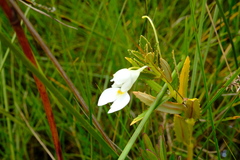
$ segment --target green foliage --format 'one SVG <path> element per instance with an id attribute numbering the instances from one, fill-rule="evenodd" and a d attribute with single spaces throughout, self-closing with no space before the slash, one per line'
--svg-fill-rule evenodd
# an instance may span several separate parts
<path id="1" fill-rule="evenodd" d="M 167 1 L 163 0 L 143 1 L 67 1 L 35 1 L 44 6 L 57 8 L 55 12 L 49 12 L 39 5 L 33 4 L 35 8 L 39 9 L 69 25 L 77 28 L 77 30 L 64 25 L 27 7 L 27 6 L 17 1 L 19 5 L 59 62 L 82 96 L 88 106 L 90 111 L 97 119 L 108 136 L 121 149 L 117 149 L 118 154 L 125 153 L 124 159 L 187 159 L 187 152 L 195 159 L 240 159 L 239 140 L 239 85 L 240 68 L 238 68 L 240 60 L 239 47 L 240 40 L 239 35 L 240 3 L 234 0 L 230 1 Z M 93 124 L 90 115 L 85 115 L 84 111 L 55 67 L 31 35 L 23 23 L 23 27 L 42 72 L 36 71 L 21 58 L 17 57 L 16 52 L 7 50 L 10 45 L 4 45 L 12 39 L 12 46 L 20 51 L 19 43 L 14 38 L 13 30 L 2 10 L 0 8 L 0 33 L 9 40 L 0 39 L 0 124 L 0 159 L 23 160 L 39 159 L 44 160 L 49 159 L 55 156 L 54 148 L 51 138 L 51 134 L 37 89 L 29 71 L 33 71 L 45 81 L 49 88 L 50 96 L 64 158 L 68 160 L 75 159 L 116 159 L 115 154 L 100 135 Z M 111 114 L 106 114 L 110 106 L 96 107 L 99 96 L 103 90 L 111 85 L 109 81 L 114 73 L 121 68 L 140 67 L 144 65 L 149 65 L 132 89 L 138 91 L 146 97 L 151 96 L 150 100 L 144 102 L 131 95 L 131 103 L 121 111 Z M 158 44 L 149 21 L 141 18 L 144 14 L 151 18 L 156 29 Z M 176 107 L 181 111 L 174 109 L 176 115 L 169 114 L 169 109 L 165 105 Z M 189 56 L 189 64 L 183 65 L 186 60 Z M 130 126 L 134 119 L 134 124 Z M 159 129 L 160 124 L 163 128 Z"/>
<path id="2" fill-rule="evenodd" d="M 195 98 L 193 99 L 187 99 L 186 104 L 186 108 L 184 116 L 185 117 L 189 119 L 193 119 L 192 118 L 195 120 L 198 120 L 200 117 L 201 112 L 199 100 Z"/>
<path id="3" fill-rule="evenodd" d="M 161 127 L 160 126 L 159 133 L 159 143 L 154 147 L 148 135 L 144 133 L 142 137 L 143 139 L 144 145 L 144 149 L 140 149 L 142 158 L 145 159 L 162 160 L 167 160 L 166 145 L 165 143 L 163 131 Z"/>
<path id="4" fill-rule="evenodd" d="M 187 93 L 189 76 L 190 68 L 190 61 L 188 56 L 187 56 L 183 65 L 179 79 L 179 87 L 178 91 L 172 87 L 172 75 L 171 69 L 168 63 L 162 58 L 160 58 L 160 65 L 156 61 L 155 63 L 150 59 L 145 59 L 145 65 L 149 66 L 152 70 L 154 75 L 161 75 L 154 78 L 159 78 L 167 84 L 164 85 L 167 85 L 170 93 L 165 95 L 165 97 L 161 99 L 161 104 L 157 105 L 157 107 L 154 107 L 155 110 L 167 113 L 174 114 L 174 128 L 176 137 L 178 141 L 186 145 L 188 149 L 188 159 L 191 160 L 193 157 L 193 146 L 192 139 L 193 127 L 195 123 L 200 117 L 200 112 L 201 112 L 199 99 L 196 98 L 190 99 L 187 98 Z M 148 94 L 140 92 L 133 92 L 134 95 L 142 102 L 151 108 L 153 108 L 154 104 L 158 99 Z M 143 119 L 150 110 L 145 111 L 133 120 L 130 125 L 132 125 L 139 121 Z M 140 57 L 139 60 L 143 60 L 144 55 L 148 55 L 147 50 L 147 46 L 141 56 L 140 54 L 134 56 Z M 150 159 L 151 158 L 153 150 L 150 149 L 151 153 L 146 151 L 147 156 L 148 154 Z M 171 98 L 175 99 L 176 102 L 165 101 Z M 153 56 L 157 51 L 151 52 Z M 179 116 L 179 114 L 183 113 L 183 117 Z M 148 146 L 149 143 L 146 143 L 146 139 L 144 143 Z M 142 38 L 147 42 L 146 38 Z M 152 30 L 155 30 L 154 25 Z M 140 40 L 140 47 L 142 44 Z M 147 45 L 151 46 L 148 42 Z M 153 90 L 157 90 L 154 87 Z M 137 67 L 136 65 L 132 67 Z M 160 53 L 159 49 L 158 53 Z M 151 19 L 150 22 L 151 24 Z"/>
<path id="5" fill-rule="evenodd" d="M 193 133 L 189 131 L 192 131 L 192 125 L 186 122 L 185 119 L 180 116 L 176 115 L 174 117 L 174 126 L 176 137 L 177 140 L 182 143 L 186 145 L 189 145 L 191 141 L 191 135 Z"/>

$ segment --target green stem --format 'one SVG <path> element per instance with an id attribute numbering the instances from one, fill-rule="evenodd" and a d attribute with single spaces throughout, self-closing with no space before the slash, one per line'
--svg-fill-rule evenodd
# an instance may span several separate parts
<path id="1" fill-rule="evenodd" d="M 119 160 L 124 160 L 129 152 L 132 146 L 136 140 L 140 133 L 143 128 L 143 127 L 149 118 L 151 114 L 155 108 L 163 103 L 165 101 L 162 101 L 163 96 L 165 95 L 168 87 L 167 83 L 165 83 L 161 90 L 161 91 L 157 96 L 155 101 L 154 102 L 147 111 L 144 117 L 140 123 L 130 139 L 125 147 L 122 152 L 118 159 Z M 177 67 L 178 69 L 182 68 L 183 64 L 183 62 L 181 62 Z M 176 76 L 176 71 L 173 71 L 172 76 L 174 79 Z"/>
<path id="2" fill-rule="evenodd" d="M 187 145 L 187 150 L 188 150 L 187 154 L 188 154 L 187 160 L 192 160 L 193 156 L 193 143 L 192 145 L 191 141 L 189 145 Z"/>
<path id="3" fill-rule="evenodd" d="M 167 89 L 167 84 L 165 84 L 162 89 L 160 93 L 158 95 L 155 101 L 154 102 L 147 111 L 143 119 L 140 123 L 132 136 L 128 142 L 126 146 L 121 154 L 118 159 L 119 160 L 124 160 L 129 152 L 132 146 L 136 140 L 145 124 L 149 118 L 154 109 L 164 101 L 161 102 L 161 101 L 163 97 L 166 93 Z"/>
<path id="4" fill-rule="evenodd" d="M 77 111 L 76 110 L 64 96 L 59 92 L 39 70 L 20 52 L 18 48 L 16 48 L 13 44 L 9 42 L 8 38 L 5 37 L 3 33 L 0 32 L 0 38 L 5 46 L 9 47 L 16 57 L 23 62 L 24 65 L 38 78 L 49 90 L 52 94 L 58 101 L 61 104 L 71 113 L 75 116 L 78 121 L 81 122 L 81 126 L 85 128 L 92 136 L 96 140 L 102 145 L 107 152 L 115 157 L 117 154 L 113 148 L 104 140 L 93 126 L 89 124 L 89 122 Z"/>
<path id="5" fill-rule="evenodd" d="M 15 151 L 14 147 L 15 149 L 15 143 L 13 139 L 12 128 L 11 122 L 9 118 L 10 117 L 6 117 L 7 125 L 7 130 L 9 138 L 9 145 L 8 147 L 10 148 L 11 158 L 9 159 L 14 160 L 16 159 L 14 149 Z M 5 72 L 4 67 L 1 72 L 2 87 L 3 97 L 3 103 L 5 107 L 5 110 L 8 114 L 9 110 L 9 107 L 8 96 L 7 92 L 5 76 Z M 2 59 L 2 54 L 0 57 L 0 62 Z M 0 47 L 1 49 L 1 45 Z"/>
<path id="6" fill-rule="evenodd" d="M 153 29 L 156 41 L 157 45 L 157 49 L 160 56 L 160 58 L 162 58 L 161 53 L 161 52 L 160 48 L 157 34 L 156 29 L 151 19 L 149 18 L 151 17 L 146 16 L 142 16 L 143 19 L 146 18 L 148 19 Z"/>

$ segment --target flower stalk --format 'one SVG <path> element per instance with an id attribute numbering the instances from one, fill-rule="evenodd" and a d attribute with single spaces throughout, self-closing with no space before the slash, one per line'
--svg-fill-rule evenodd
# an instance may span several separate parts
<path id="1" fill-rule="evenodd" d="M 159 47 L 159 42 L 157 34 L 156 29 L 150 17 L 146 16 L 142 16 L 143 19 L 147 18 L 149 21 L 153 29 L 155 37 L 157 48 L 157 50 L 160 56 L 160 58 L 162 58 L 161 54 L 160 45 Z"/>

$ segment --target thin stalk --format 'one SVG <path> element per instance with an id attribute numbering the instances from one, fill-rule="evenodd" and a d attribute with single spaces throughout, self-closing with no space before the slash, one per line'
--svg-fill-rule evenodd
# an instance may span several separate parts
<path id="1" fill-rule="evenodd" d="M 66 73 L 61 66 L 48 47 L 44 42 L 41 37 L 36 31 L 32 25 L 29 21 L 24 15 L 18 6 L 13 0 L 9 0 L 9 1 L 12 5 L 16 11 L 22 19 L 25 25 L 26 25 L 30 32 L 41 47 L 46 54 L 50 59 L 58 70 L 63 78 L 66 82 L 73 93 L 81 105 L 86 114 L 89 114 L 89 109 L 81 95 L 76 88 L 73 83 L 68 77 Z M 92 119 L 95 126 L 99 131 L 102 135 L 103 137 L 112 149 L 116 151 L 115 145 L 117 148 L 117 145 L 113 143 L 103 130 L 102 128 L 96 119 L 94 115 L 92 115 Z"/>
<path id="2" fill-rule="evenodd" d="M 199 60 L 198 51 L 199 53 L 198 45 L 200 48 L 201 44 L 201 39 L 203 27 L 205 11 L 206 11 L 205 6 L 206 0 L 204 0 L 202 3 L 201 13 L 199 22 L 198 31 L 198 35 L 195 30 L 193 31 L 195 36 L 195 39 L 198 40 L 196 44 L 197 46 L 195 50 L 195 53 L 193 65 L 192 78 L 190 86 L 190 91 L 189 98 L 192 98 L 196 96 L 196 90 L 198 90 L 198 86 L 196 82 L 198 76 L 196 75 L 199 73 L 197 73 L 199 65 L 198 66 Z M 195 8 L 196 2 L 190 0 L 191 12 L 191 20 L 195 29 L 197 29 L 197 24 L 194 16 L 195 14 Z"/>
<path id="3" fill-rule="evenodd" d="M 142 16 L 143 19 L 146 18 L 148 19 L 153 29 L 155 37 L 157 48 L 158 52 L 160 56 L 160 58 L 162 58 L 161 54 L 160 45 L 159 47 L 159 42 L 157 34 L 156 29 L 151 19 L 149 18 L 151 17 L 146 16 Z"/>
<path id="4" fill-rule="evenodd" d="M 203 23 L 203 16 L 206 10 L 205 6 L 206 2 L 206 0 L 202 2 L 202 11 L 200 19 L 199 31 L 198 34 L 195 32 L 194 31 L 194 35 L 196 39 L 196 43 L 197 45 L 196 50 L 198 58 L 200 65 L 200 70 L 203 77 L 204 87 L 206 94 L 206 99 L 209 103 L 210 99 L 208 93 L 208 89 L 207 85 L 206 76 L 204 70 L 204 66 L 203 59 L 202 59 L 200 47 L 201 43 L 201 38 Z M 214 123 L 212 111 L 212 107 L 211 106 L 208 108 L 209 112 L 210 122 L 212 126 L 214 140 L 216 144 L 215 146 L 217 151 L 218 158 L 220 159 L 220 152 L 218 142 L 216 135 L 216 129 Z M 197 25 L 195 20 L 193 17 L 193 23 L 195 28 L 197 28 Z M 192 5 L 192 8 L 194 8 L 194 5 Z M 193 11 L 192 15 L 194 13 Z"/>
<path id="5" fill-rule="evenodd" d="M 193 158 L 193 143 L 192 145 L 191 141 L 189 145 L 187 145 L 187 153 L 188 157 L 187 155 L 187 160 L 192 160 Z"/>
<path id="6" fill-rule="evenodd" d="M 164 102 L 162 101 L 161 101 L 164 95 L 166 94 L 167 88 L 168 87 L 167 84 L 165 84 L 162 89 L 160 93 L 157 96 L 155 101 L 154 102 L 147 111 L 144 117 L 140 123 L 130 139 L 122 152 L 118 159 L 119 160 L 124 160 L 127 156 L 127 155 L 129 152 L 134 143 L 139 136 L 139 135 L 145 124 L 149 118 L 154 109 L 159 105 L 162 105 L 160 104 Z"/>
<path id="7" fill-rule="evenodd" d="M 165 95 L 169 84 L 165 83 L 161 90 L 161 92 L 159 92 L 154 102 L 149 108 L 146 113 L 144 117 L 140 123 L 130 139 L 122 152 L 118 160 L 124 160 L 129 152 L 134 143 L 139 135 L 145 124 L 149 118 L 151 114 L 157 106 L 161 105 L 164 101 L 162 101 L 163 96 Z M 174 79 L 177 75 L 175 69 L 172 74 L 172 76 Z M 178 70 L 182 67 L 183 63 L 182 61 L 178 66 Z"/>
<path id="8" fill-rule="evenodd" d="M 4 77 L 5 77 L 5 72 L 3 68 L 3 66 L 10 52 L 10 50 L 8 47 L 5 53 L 3 58 L 1 54 L 1 56 L 0 57 L 0 63 L 1 61 L 0 67 L 0 71 L 2 74 L 2 86 L 4 98 L 5 110 L 8 112 L 9 111 L 8 100 L 6 92 L 6 85 Z M 6 118 L 8 127 L 9 134 L 8 132 L 10 143 L 11 141 L 10 145 L 11 159 L 15 159 L 15 155 L 13 143 L 13 137 L 11 133 L 12 133 L 11 128 L 12 128 L 11 125 L 9 118 L 9 117 Z M 16 136 L 15 139 L 16 144 L 15 146 L 17 151 L 19 148 L 19 147 L 17 142 L 18 138 L 16 138 L 17 137 L 19 136 L 17 134 Z M 12 38 L 11 40 L 12 44 L 16 38 L 16 33 L 14 33 Z M 30 8 L 28 8 L 25 13 L 26 14 L 28 13 L 29 9 Z M 12 76 L 14 74 L 11 74 L 11 78 Z M 14 87 L 13 90 L 14 91 L 15 91 Z M 10 72 L 13 73 L 13 71 Z"/>
<path id="9" fill-rule="evenodd" d="M 235 49 L 235 46 L 233 42 L 233 38 L 231 33 L 230 30 L 229 24 L 224 14 L 224 12 L 221 5 L 219 0 L 216 0 L 216 2 L 220 12 L 219 12 L 223 19 L 224 23 L 225 23 L 227 32 L 229 36 L 229 40 L 232 46 L 233 55 L 235 62 L 236 69 L 238 69 L 239 65 L 238 67 L 237 53 Z"/>
<path id="10" fill-rule="evenodd" d="M 55 158 L 52 154 L 48 149 L 46 146 L 41 140 L 38 134 L 36 133 L 27 120 L 25 116 L 21 110 L 17 102 L 16 88 L 15 85 L 15 78 L 13 72 L 14 74 L 14 57 L 15 56 L 11 55 L 11 83 L 13 99 L 14 105 L 16 108 L 17 109 L 15 115 L 20 114 L 26 125 L 29 129 L 33 135 L 46 152 L 52 160 L 55 160 Z M 16 139 L 19 141 L 19 137 L 22 135 L 17 132 L 16 133 L 15 138 Z M 19 144 L 16 141 L 16 149 L 18 153 L 20 150 Z M 14 41 L 16 37 L 16 33 L 15 32 L 12 38 L 11 42 L 15 42 Z M 10 48 L 8 48 L 5 54 L 10 52 Z M 29 7 L 26 11 L 27 14 L 28 12 L 30 8 Z"/>
<path id="11" fill-rule="evenodd" d="M 238 68 L 233 74 L 222 86 L 219 90 L 218 89 L 212 98 L 211 98 L 205 107 L 202 111 L 202 115 L 206 114 L 205 113 L 218 98 L 222 95 L 225 90 L 226 92 L 226 89 L 233 81 L 240 73 L 240 68 Z"/>
<path id="12" fill-rule="evenodd" d="M 15 160 L 16 159 L 14 149 L 15 144 L 14 146 L 14 144 L 12 131 L 12 127 L 9 117 L 6 117 L 7 125 L 7 130 L 9 138 L 9 145 L 6 149 L 9 147 L 10 149 L 11 157 L 10 155 L 11 159 L 11 160 Z M 4 69 L 2 69 L 1 73 L 2 89 L 4 101 L 3 103 L 5 107 L 5 111 L 8 112 L 9 112 L 9 106 L 7 92 L 6 88 L 5 73 Z M 0 57 L 0 61 L 2 61 L 2 54 Z"/>
<path id="13" fill-rule="evenodd" d="M 114 41 L 114 37 L 116 36 L 117 30 L 118 27 L 123 13 L 126 6 L 128 0 L 125 0 L 123 3 L 122 7 L 117 20 L 116 25 L 113 32 L 110 43 L 109 42 L 109 46 L 106 54 L 104 58 L 105 60 L 103 64 L 103 72 L 106 65 L 107 63 L 108 67 L 107 69 L 108 73 L 109 73 L 112 68 L 112 62 L 111 60 L 109 64 L 109 58 L 108 58 L 110 53 L 111 53 L 113 41 Z M 113 54 L 115 54 L 113 51 L 112 56 L 116 56 Z"/>
<path id="14" fill-rule="evenodd" d="M 9 48 L 8 48 L 5 53 L 3 58 L 2 59 L 0 63 L 0 72 L 1 72 L 4 64 L 9 54 L 10 50 Z M 14 34 L 11 41 L 12 43 L 14 41 L 16 37 L 16 33 L 14 33 Z"/>
<path id="15" fill-rule="evenodd" d="M 15 10 L 12 8 L 10 6 L 6 0 L 1 0 L 0 3 L 1 6 L 3 10 L 10 22 L 12 26 L 15 31 L 19 42 L 26 57 L 30 60 L 33 65 L 37 67 L 37 64 L 33 54 L 30 46 L 23 30 L 20 24 L 20 21 L 17 15 Z M 63 159 L 62 154 L 61 148 L 58 136 L 58 134 L 56 126 L 54 119 L 54 116 L 52 110 L 50 101 L 45 87 L 43 83 L 34 75 L 33 76 L 34 79 L 41 97 L 44 108 L 47 118 L 50 128 L 52 136 L 53 141 L 58 159 L 61 160 Z"/>
<path id="16" fill-rule="evenodd" d="M 26 56 L 21 53 L 18 48 L 13 45 L 0 31 L 0 39 L 2 40 L 3 44 L 11 48 L 12 52 L 15 53 L 15 56 L 22 61 L 23 64 L 33 73 L 38 77 L 49 90 L 54 96 L 62 106 L 63 106 L 70 111 L 69 112 L 73 114 L 74 117 L 76 117 L 77 121 L 82 123 L 79 124 L 84 128 L 91 134 L 94 136 L 91 136 L 100 143 L 104 148 L 107 151 L 112 155 L 114 156 L 118 156 L 117 155 L 116 151 L 112 149 L 102 137 L 103 136 L 100 136 L 96 129 L 91 125 L 90 125 L 88 121 L 84 119 L 84 116 L 78 112 L 62 94 L 61 92 L 57 90 L 41 72 L 26 58 Z"/>
<path id="17" fill-rule="evenodd" d="M 232 72 L 227 60 L 227 58 L 225 52 L 221 43 L 220 38 L 217 31 L 212 17 L 209 9 L 206 3 L 207 14 L 208 13 L 210 21 L 211 21 L 212 25 L 218 41 L 220 49 L 221 49 L 222 53 L 223 56 L 226 63 L 228 69 L 231 75 L 232 75 Z"/>

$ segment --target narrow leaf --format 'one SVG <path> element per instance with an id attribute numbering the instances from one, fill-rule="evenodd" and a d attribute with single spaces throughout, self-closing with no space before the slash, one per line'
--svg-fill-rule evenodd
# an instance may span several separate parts
<path id="1" fill-rule="evenodd" d="M 159 139 L 159 156 L 161 160 L 167 160 L 167 156 L 166 145 L 165 141 L 164 134 L 163 126 L 160 126 L 159 129 L 160 136 Z"/>
<path id="2" fill-rule="evenodd" d="M 140 38 L 139 42 L 139 46 L 142 48 L 145 53 L 152 52 L 153 51 L 150 43 L 145 37 L 141 35 Z"/>
<path id="3" fill-rule="evenodd" d="M 222 119 L 222 121 L 226 121 L 233 120 L 240 119 L 240 116 L 232 116 L 234 117 L 229 117 Z"/>
<path id="4" fill-rule="evenodd" d="M 162 88 L 162 86 L 161 86 L 156 82 L 152 80 L 149 80 L 145 82 L 151 87 L 151 88 L 157 92 L 161 92 L 160 91 Z"/>
<path id="5" fill-rule="evenodd" d="M 21 25 L 20 26 L 20 21 L 19 17 L 14 14 L 16 14 L 16 10 L 12 8 L 7 1 L 1 1 L 0 7 L 1 6 L 14 30 L 18 39 L 18 41 L 23 51 L 23 52 L 28 59 L 36 68 L 38 68 L 36 59 L 35 58 L 25 33 Z M 56 153 L 58 159 L 61 160 L 63 159 L 61 146 L 60 143 L 57 129 L 56 124 L 54 119 L 54 115 L 52 109 L 51 103 L 49 99 L 48 93 L 44 84 L 33 74 L 33 77 L 35 82 L 42 101 L 43 105 L 51 132 L 52 138 Z"/>
<path id="6" fill-rule="evenodd" d="M 178 91 L 180 95 L 184 98 L 188 97 L 187 96 L 187 92 L 188 84 L 189 76 L 190 64 L 190 60 L 188 56 L 187 57 L 185 61 L 182 69 L 180 74 L 179 85 L 179 89 Z"/>
<path id="7" fill-rule="evenodd" d="M 159 111 L 172 114 L 179 114 L 183 112 L 181 111 L 184 111 L 186 107 L 183 104 L 179 103 L 169 102 L 165 102 L 163 103 L 156 108 L 157 111 Z M 148 106 L 150 106 L 154 101 L 155 99 L 156 98 L 148 94 L 141 92 L 134 91 L 133 94 L 142 102 Z M 139 121 L 139 118 L 143 118 L 141 117 L 139 117 L 140 115 L 137 118 L 137 119 L 135 118 L 137 120 Z M 136 123 L 134 120 L 132 123 L 134 122 Z"/>
<path id="8" fill-rule="evenodd" d="M 169 156 L 168 160 L 176 160 L 177 159 L 175 153 L 171 153 Z"/>
<path id="9" fill-rule="evenodd" d="M 136 62 L 131 58 L 125 57 L 125 59 L 129 62 L 135 67 L 139 67 L 138 63 Z"/>
<path id="10" fill-rule="evenodd" d="M 155 153 L 157 152 L 155 150 L 150 139 L 146 133 L 143 134 L 143 139 L 146 150 L 147 149 Z"/>
<path id="11" fill-rule="evenodd" d="M 134 57 L 141 61 L 143 62 L 144 61 L 144 57 L 143 56 L 139 51 L 131 50 L 129 48 L 128 52 L 129 50 L 129 53 L 133 55 L 134 56 L 136 56 Z"/>
<path id="12" fill-rule="evenodd" d="M 145 115 L 147 111 L 146 109 L 144 112 L 139 115 L 135 118 L 133 120 L 130 125 L 130 126 L 141 120 L 142 120 Z"/>
<path id="13" fill-rule="evenodd" d="M 137 91 L 133 91 L 135 92 L 132 92 L 139 100 L 148 106 L 150 106 L 154 101 L 155 99 L 156 98 L 148 94 L 141 92 Z"/>
<path id="14" fill-rule="evenodd" d="M 0 109 L 0 113 L 3 118 L 3 114 L 5 116 L 18 125 L 22 127 L 26 127 L 25 126 L 20 120 L 16 118 L 16 116 L 11 115 L 11 113 L 7 111 L 2 107 Z"/>
<path id="15" fill-rule="evenodd" d="M 0 38 L 2 43 L 9 47 L 17 58 L 22 61 L 25 66 L 38 78 L 42 81 L 42 82 L 56 98 L 59 102 L 61 104 L 74 116 L 75 116 L 78 121 L 80 122 L 81 126 L 85 128 L 92 136 L 94 138 L 112 155 L 115 157 L 118 155 L 102 137 L 98 131 L 90 124 L 88 120 L 84 119 L 86 118 L 76 110 L 70 103 L 62 94 L 62 93 L 58 91 L 42 73 L 25 57 L 15 45 L 13 45 L 0 31 Z"/>
<path id="16" fill-rule="evenodd" d="M 171 77 L 172 72 L 170 67 L 168 63 L 167 64 L 167 60 L 166 62 L 163 58 L 160 58 L 160 64 L 161 68 L 163 71 L 165 79 L 170 83 L 171 81 L 172 83 L 172 75 Z"/>
<path id="17" fill-rule="evenodd" d="M 156 155 L 155 153 L 150 150 L 147 149 L 146 152 L 149 160 L 159 160 Z"/>
<path id="18" fill-rule="evenodd" d="M 159 111 L 172 114 L 181 114 L 182 112 L 183 111 L 184 111 L 186 107 L 182 104 L 180 103 L 168 102 L 164 102 L 164 103 L 157 107 L 156 110 Z"/>
<path id="19" fill-rule="evenodd" d="M 147 156 L 146 150 L 145 150 L 141 148 L 140 149 L 142 159 L 148 159 L 148 154 Z"/>
<path id="20" fill-rule="evenodd" d="M 148 63 L 154 63 L 155 56 L 154 52 L 150 52 L 146 54 L 145 58 L 145 62 Z"/>

